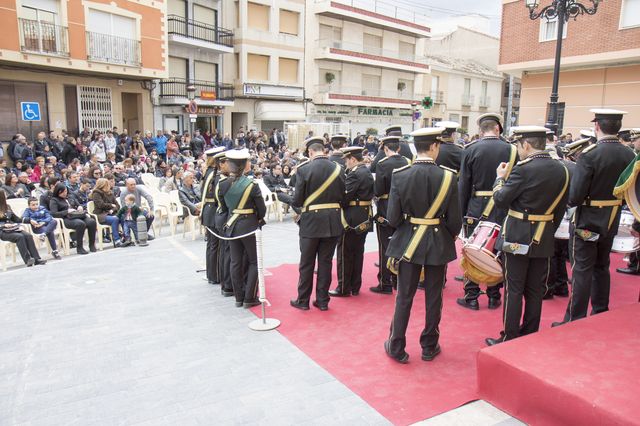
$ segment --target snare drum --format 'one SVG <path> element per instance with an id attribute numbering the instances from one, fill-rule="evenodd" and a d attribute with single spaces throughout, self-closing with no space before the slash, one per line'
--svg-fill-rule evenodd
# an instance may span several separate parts
<path id="1" fill-rule="evenodd" d="M 634 222 L 634 218 L 633 214 L 627 211 L 622 211 L 618 232 L 614 239 L 611 251 L 626 254 L 635 252 L 640 250 L 640 240 L 631 234 L 632 226 Z"/>
<path id="2" fill-rule="evenodd" d="M 480 272 L 487 277 L 481 282 L 487 284 L 496 284 L 502 281 L 503 269 L 501 264 L 497 257 L 496 252 L 495 245 L 501 230 L 501 226 L 490 222 L 480 221 L 468 241 L 463 245 L 462 252 L 465 262 L 462 263 L 463 268 L 469 277 L 473 280 L 476 270 Z M 471 264 L 465 268 L 467 262 Z"/>

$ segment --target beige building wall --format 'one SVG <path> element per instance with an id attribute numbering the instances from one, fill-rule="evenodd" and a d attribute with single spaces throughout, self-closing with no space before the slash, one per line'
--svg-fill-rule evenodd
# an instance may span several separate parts
<path id="1" fill-rule="evenodd" d="M 623 123 L 623 127 L 640 127 L 640 65 L 625 66 L 567 71 L 561 73 L 559 83 L 559 100 L 566 103 L 563 132 L 570 132 L 575 135 L 579 130 L 592 127 L 591 120 L 593 116 L 588 110 L 592 108 L 613 108 L 628 111 Z M 543 125 L 546 120 L 546 107 L 551 90 L 552 78 L 552 72 L 543 73 L 527 73 L 522 76 L 522 95 L 520 107 L 520 123 L 533 124 Z"/>
<path id="2" fill-rule="evenodd" d="M 500 44 L 500 39 L 487 34 L 463 27 L 457 27 L 456 30 L 446 34 L 436 35 L 426 41 L 426 53 L 446 56 L 456 58 L 462 58 L 476 62 L 493 69 L 497 69 L 499 60 Z"/>

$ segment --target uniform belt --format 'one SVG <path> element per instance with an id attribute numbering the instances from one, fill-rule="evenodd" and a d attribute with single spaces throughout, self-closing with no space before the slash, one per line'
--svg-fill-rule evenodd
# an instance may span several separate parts
<path id="1" fill-rule="evenodd" d="M 408 217 L 408 219 L 411 224 L 418 225 L 426 225 L 424 226 L 438 225 L 441 223 L 439 218 L 435 218 L 429 219 L 414 217 Z"/>
<path id="2" fill-rule="evenodd" d="M 516 211 L 510 209 L 508 212 L 508 215 L 515 218 L 526 221 L 537 222 L 551 222 L 554 218 L 554 214 L 532 214 L 524 213 Z"/>
<path id="3" fill-rule="evenodd" d="M 597 207 L 607 207 L 618 206 L 622 205 L 622 200 L 587 200 L 582 204 L 586 206 Z"/>
<path id="4" fill-rule="evenodd" d="M 493 193 L 493 191 L 474 191 L 473 195 L 476 197 L 492 197 Z"/>
<path id="5" fill-rule="evenodd" d="M 350 201 L 348 205 L 351 206 L 370 206 L 372 205 L 372 201 L 370 200 L 359 200 L 355 201 Z"/>
<path id="6" fill-rule="evenodd" d="M 384 200 L 389 198 L 389 194 L 384 194 L 378 197 L 379 200 Z"/>
<path id="7" fill-rule="evenodd" d="M 232 214 L 239 214 L 243 215 L 254 214 L 256 210 L 252 209 L 234 209 L 232 212 Z"/>
<path id="8" fill-rule="evenodd" d="M 325 204 L 320 204 L 310 205 L 304 208 L 303 211 L 304 212 L 321 210 L 328 209 L 340 209 L 341 205 L 338 203 L 323 203 Z"/>

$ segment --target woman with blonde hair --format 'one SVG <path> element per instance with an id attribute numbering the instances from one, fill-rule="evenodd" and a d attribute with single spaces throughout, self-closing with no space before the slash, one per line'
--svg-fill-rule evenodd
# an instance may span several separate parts
<path id="1" fill-rule="evenodd" d="M 119 219 L 115 214 L 119 209 L 120 207 L 114 195 L 110 184 L 108 180 L 104 178 L 101 178 L 96 181 L 95 187 L 90 197 L 94 204 L 94 209 L 93 213 L 97 215 L 99 223 L 111 226 L 112 239 L 115 247 L 120 247 L 124 244 L 120 241 L 119 228 Z"/>

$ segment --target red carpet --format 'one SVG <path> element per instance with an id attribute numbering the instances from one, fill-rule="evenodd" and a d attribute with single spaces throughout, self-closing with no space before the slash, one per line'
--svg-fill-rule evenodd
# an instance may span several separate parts
<path id="1" fill-rule="evenodd" d="M 497 337 L 501 327 L 502 310 L 488 311 L 486 296 L 481 296 L 481 310 L 473 312 L 459 307 L 454 300 L 462 295 L 462 284 L 454 280 L 454 275 L 462 275 L 456 260 L 449 265 L 447 286 L 444 292 L 443 317 L 440 327 L 442 354 L 431 362 L 422 362 L 419 335 L 424 324 L 424 296 L 420 290 L 416 296 L 407 336 L 407 351 L 411 356 L 409 364 L 401 365 L 389 359 L 384 352 L 383 343 L 387 338 L 394 305 L 394 297 L 378 295 L 368 291 L 368 287 L 376 284 L 375 252 L 365 255 L 364 287 L 358 297 L 332 298 L 329 311 L 323 313 L 312 307 L 310 311 L 299 311 L 289 306 L 289 300 L 296 297 L 298 274 L 297 265 L 285 265 L 269 270 L 273 275 L 266 278 L 268 298 L 273 305 L 268 311 L 268 316 L 282 321 L 279 332 L 394 424 L 405 425 L 431 417 L 477 399 L 476 359 L 478 351 L 485 347 L 485 337 Z M 614 268 L 622 265 L 622 257 L 612 253 L 612 274 L 611 309 L 638 302 L 639 278 L 616 273 Z M 551 322 L 562 320 L 568 298 L 556 298 L 544 303 L 541 329 L 549 328 Z M 254 312 L 259 316 L 259 308 L 254 308 Z"/>
<path id="2" fill-rule="evenodd" d="M 637 358 L 640 345 L 640 304 L 633 304 L 579 321 L 522 338 L 506 344 L 484 349 L 478 354 L 478 384 L 480 397 L 528 424 L 543 425 L 573 424 L 578 425 L 640 425 L 637 413 L 637 399 L 640 394 L 640 365 Z M 500 371 L 497 375 L 490 372 Z"/>

